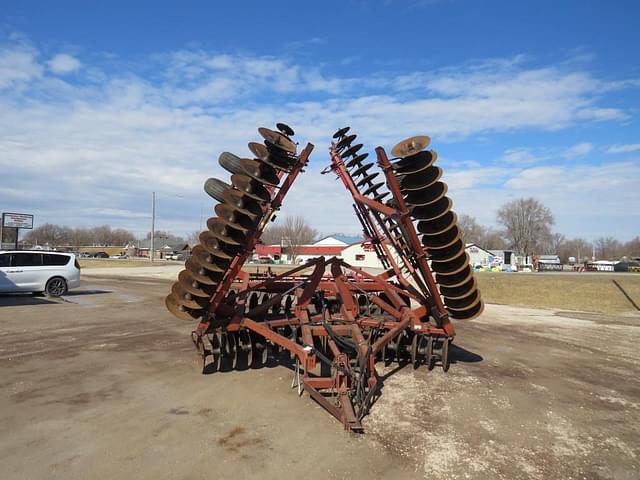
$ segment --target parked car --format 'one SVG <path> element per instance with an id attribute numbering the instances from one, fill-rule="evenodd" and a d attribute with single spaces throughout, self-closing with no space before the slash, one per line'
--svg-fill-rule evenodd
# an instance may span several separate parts
<path id="1" fill-rule="evenodd" d="M 0 256 L 0 293 L 32 292 L 37 293 L 43 292 L 47 296 L 55 297 L 63 295 L 70 289 L 77 288 L 80 284 L 80 266 L 74 254 L 54 252 L 30 251 L 1 251 Z"/>
<path id="2" fill-rule="evenodd" d="M 117 255 L 113 255 L 109 258 L 118 259 L 127 259 L 128 257 L 128 255 L 126 254 L 115 254 Z"/>
<path id="3" fill-rule="evenodd" d="M 109 257 L 108 253 L 104 252 L 96 252 L 98 253 L 94 253 L 93 256 L 95 258 L 109 258 Z"/>

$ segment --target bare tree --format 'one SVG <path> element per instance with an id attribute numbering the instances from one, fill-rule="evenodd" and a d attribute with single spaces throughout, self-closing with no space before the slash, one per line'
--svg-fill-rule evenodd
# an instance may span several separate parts
<path id="1" fill-rule="evenodd" d="M 47 244 L 52 247 L 59 246 L 86 246 L 91 245 L 114 246 L 123 246 L 135 238 L 133 233 L 125 229 L 120 228 L 113 230 L 107 225 L 89 228 L 77 228 L 73 229 L 69 227 L 46 223 L 28 232 L 25 236 L 24 242 L 34 245 L 42 245 Z"/>
<path id="2" fill-rule="evenodd" d="M 493 228 L 488 228 L 482 241 L 482 246 L 487 249 L 503 250 L 507 248 L 507 243 L 504 238 L 502 234 L 497 230 Z"/>
<path id="3" fill-rule="evenodd" d="M 474 217 L 466 214 L 460 214 L 458 218 L 458 226 L 462 232 L 462 237 L 465 242 L 469 243 L 473 242 L 485 249 L 505 249 L 507 245 L 504 239 L 499 231 L 493 228 L 484 226 L 479 224 Z"/>
<path id="4" fill-rule="evenodd" d="M 294 262 L 300 251 L 301 246 L 313 243 L 318 238 L 318 232 L 310 226 L 302 216 L 285 216 L 281 224 L 274 224 L 269 226 L 265 231 L 262 237 L 262 242 L 267 245 L 272 244 L 283 245 L 284 251 L 290 255 L 292 262 Z"/>
<path id="5" fill-rule="evenodd" d="M 616 260 L 623 256 L 624 254 L 623 246 L 620 241 L 610 236 L 608 237 L 601 237 L 595 240 L 595 248 L 597 257 L 601 259 L 612 260 Z"/>
<path id="6" fill-rule="evenodd" d="M 192 232 L 187 236 L 187 243 L 190 245 L 195 245 L 199 243 L 199 236 L 201 232 L 197 230 Z"/>
<path id="7" fill-rule="evenodd" d="M 624 249 L 628 257 L 635 258 L 640 257 L 640 236 L 637 236 L 630 241 L 625 243 Z"/>
<path id="8" fill-rule="evenodd" d="M 479 224 L 473 216 L 465 214 L 460 214 L 458 217 L 458 226 L 461 230 L 463 239 L 467 242 L 473 242 L 483 247 L 485 247 L 483 243 L 487 229 Z"/>
<path id="9" fill-rule="evenodd" d="M 535 198 L 523 198 L 506 203 L 497 211 L 497 220 L 504 228 L 504 235 L 518 254 L 531 255 L 542 248 L 544 240 L 551 237 L 550 227 L 555 223 L 551 211 Z"/>
<path id="10" fill-rule="evenodd" d="M 0 239 L 0 249 L 3 242 L 4 243 L 9 243 L 14 244 L 16 239 L 16 235 L 18 230 L 14 228 L 8 228 L 8 227 L 2 229 L 2 239 Z"/>
<path id="11" fill-rule="evenodd" d="M 592 244 L 586 240 L 581 238 L 576 238 L 574 239 L 566 239 L 561 243 L 556 252 L 559 256 L 562 263 L 567 263 L 570 257 L 574 257 L 578 263 L 582 263 L 587 258 L 591 258 L 592 248 Z"/>
<path id="12" fill-rule="evenodd" d="M 552 233 L 549 237 L 543 240 L 542 250 L 544 254 L 554 254 L 558 255 L 559 250 L 560 250 L 562 245 L 565 241 L 565 236 L 559 233 Z"/>

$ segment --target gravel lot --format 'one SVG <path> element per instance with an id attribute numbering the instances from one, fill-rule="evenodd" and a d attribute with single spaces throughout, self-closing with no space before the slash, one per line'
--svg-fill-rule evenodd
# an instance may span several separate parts
<path id="1" fill-rule="evenodd" d="M 577 479 L 640 479 L 640 314 L 603 315 L 489 305 L 481 319 L 459 324 L 450 372 L 420 369 L 379 370 L 385 377 L 382 395 L 365 421 L 366 435 L 348 434 L 306 395 L 301 400 L 289 387 L 292 373 L 284 367 L 201 375 L 194 364 L 189 325 L 172 318 L 164 309 L 163 300 L 171 284 L 161 279 L 112 279 L 93 277 L 61 302 L 28 296 L 0 296 L 0 471 L 3 479 L 61 479 L 300 478 Z"/>

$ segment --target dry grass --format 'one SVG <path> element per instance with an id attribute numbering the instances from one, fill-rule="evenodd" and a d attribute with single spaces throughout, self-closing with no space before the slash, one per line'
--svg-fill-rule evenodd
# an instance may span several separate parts
<path id="1" fill-rule="evenodd" d="M 137 267 L 164 266 L 175 262 L 155 261 L 152 265 L 149 260 L 125 259 L 100 259 L 78 258 L 81 268 L 108 268 Z"/>
<path id="2" fill-rule="evenodd" d="M 579 274 L 567 275 L 563 274 L 489 273 L 478 272 L 476 276 L 483 299 L 488 303 L 515 305 L 608 313 L 621 313 L 636 310 L 615 285 L 613 279 L 618 282 L 637 305 L 640 305 L 640 275 L 636 274 L 617 275 L 599 274 Z"/>

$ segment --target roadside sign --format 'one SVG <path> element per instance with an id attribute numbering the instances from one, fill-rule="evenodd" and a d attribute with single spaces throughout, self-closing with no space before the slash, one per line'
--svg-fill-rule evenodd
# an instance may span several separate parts
<path id="1" fill-rule="evenodd" d="M 2 213 L 2 227 L 8 228 L 33 229 L 33 215 L 28 214 L 14 213 Z"/>

